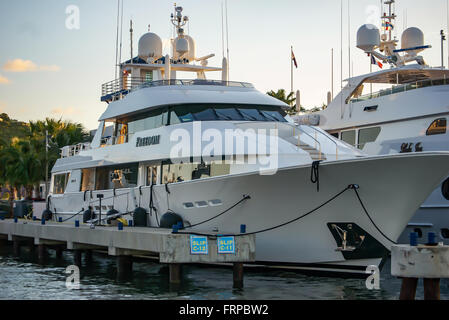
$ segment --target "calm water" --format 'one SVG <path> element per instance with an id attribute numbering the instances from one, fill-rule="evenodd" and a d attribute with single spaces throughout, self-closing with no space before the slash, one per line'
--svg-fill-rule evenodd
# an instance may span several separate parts
<path id="1" fill-rule="evenodd" d="M 40 300 L 59 299 L 169 299 L 290 299 L 398 299 L 401 281 L 389 275 L 390 267 L 388 262 L 381 273 L 381 291 L 368 291 L 363 279 L 338 279 L 306 276 L 283 271 L 252 272 L 245 269 L 245 288 L 241 290 L 232 289 L 232 270 L 227 268 L 207 268 L 191 266 L 184 267 L 183 282 L 182 287 L 174 289 L 168 285 L 168 268 L 146 261 L 133 262 L 134 273 L 132 279 L 118 281 L 116 277 L 115 259 L 94 252 L 92 262 L 88 263 L 84 260 L 81 269 L 81 290 L 67 290 L 65 284 L 65 268 L 73 263 L 73 254 L 65 251 L 61 259 L 57 259 L 53 250 L 49 250 L 49 255 L 45 265 L 38 264 L 37 251 L 32 251 L 27 247 L 22 247 L 20 257 L 13 256 L 12 246 L 0 247 L 0 299 L 36 299 Z M 449 299 L 449 281 L 441 280 L 441 299 Z M 417 299 L 423 299 L 422 281 L 418 286 Z"/>

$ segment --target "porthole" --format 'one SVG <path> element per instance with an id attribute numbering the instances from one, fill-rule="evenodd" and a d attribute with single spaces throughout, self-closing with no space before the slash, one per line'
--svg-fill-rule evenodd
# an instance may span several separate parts
<path id="1" fill-rule="evenodd" d="M 207 207 L 208 205 L 209 204 L 205 201 L 198 201 L 196 202 L 195 203 L 196 207 L 200 208 L 203 207 Z"/>
<path id="2" fill-rule="evenodd" d="M 222 204 L 222 201 L 218 199 L 212 199 L 214 200 L 210 200 L 209 203 L 210 206 L 218 206 Z"/>
<path id="3" fill-rule="evenodd" d="M 189 209 L 194 207 L 194 204 L 190 202 L 187 202 L 183 204 L 184 208 Z"/>
<path id="4" fill-rule="evenodd" d="M 442 194 L 445 199 L 449 200 L 449 178 L 447 179 L 442 183 L 441 190 Z"/>

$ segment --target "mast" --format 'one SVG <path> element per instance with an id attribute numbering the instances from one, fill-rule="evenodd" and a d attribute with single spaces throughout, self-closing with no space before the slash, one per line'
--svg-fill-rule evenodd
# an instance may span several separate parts
<path id="1" fill-rule="evenodd" d="M 133 63 L 133 23 L 131 19 L 130 22 L 130 49 L 131 59 L 131 63 Z"/>

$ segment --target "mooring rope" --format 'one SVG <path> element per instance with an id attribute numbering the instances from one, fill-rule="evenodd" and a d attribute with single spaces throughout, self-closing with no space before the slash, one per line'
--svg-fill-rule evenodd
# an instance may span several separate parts
<path id="1" fill-rule="evenodd" d="M 316 182 L 317 186 L 317 192 L 319 192 L 319 167 L 321 160 L 317 161 L 312 162 L 311 173 L 311 182 L 315 184 Z"/>
<path id="2" fill-rule="evenodd" d="M 363 203 L 357 190 L 359 189 L 359 185 L 355 184 L 351 184 L 331 198 L 323 203 L 317 207 L 302 215 L 298 217 L 284 223 L 275 226 L 260 230 L 252 232 L 237 234 L 230 234 L 216 235 L 219 236 L 239 236 L 252 235 L 270 231 L 276 229 L 277 229 L 295 222 L 302 219 L 315 212 L 326 205 L 333 201 L 342 195 L 349 190 L 354 190 L 358 200 L 362 207 L 365 213 L 373 225 L 382 236 L 389 241 L 395 244 L 398 244 L 392 240 L 382 232 L 372 219 Z M 204 236 L 212 236 L 209 234 L 200 233 L 192 232 L 178 232 L 184 234 L 188 234 Z"/>

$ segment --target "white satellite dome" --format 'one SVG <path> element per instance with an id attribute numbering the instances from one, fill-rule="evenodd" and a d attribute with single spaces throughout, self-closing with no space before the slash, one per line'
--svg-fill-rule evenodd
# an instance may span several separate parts
<path id="1" fill-rule="evenodd" d="M 187 53 L 184 54 L 183 58 L 185 58 L 189 60 L 189 61 L 193 61 L 196 57 L 196 44 L 193 38 L 188 35 L 183 35 L 184 39 L 188 41 L 188 49 Z M 174 58 L 177 59 L 179 58 L 181 54 L 177 45 L 178 41 L 181 38 L 177 37 L 174 42 Z"/>
<path id="2" fill-rule="evenodd" d="M 138 56 L 146 61 L 150 58 L 155 59 L 159 59 L 162 55 L 162 48 L 163 46 L 161 38 L 155 33 L 148 32 L 141 37 L 139 41 L 138 48 Z"/>
<path id="3" fill-rule="evenodd" d="M 410 27 L 405 30 L 402 34 L 401 39 L 401 49 L 405 49 L 422 46 L 424 45 L 424 35 L 422 31 L 418 28 L 414 27 Z"/>
<path id="4" fill-rule="evenodd" d="M 181 56 L 189 51 L 189 44 L 188 40 L 183 37 L 181 38 L 177 37 L 175 41 L 176 51 L 179 55 L 180 56 Z"/>
<path id="5" fill-rule="evenodd" d="M 375 26 L 371 24 L 365 24 L 360 27 L 357 32 L 357 47 L 362 50 L 366 52 L 370 52 L 380 45 L 380 34 L 379 29 Z"/>

